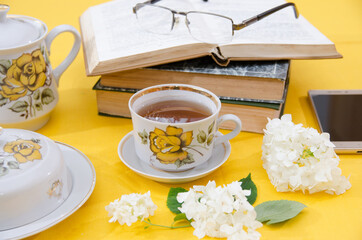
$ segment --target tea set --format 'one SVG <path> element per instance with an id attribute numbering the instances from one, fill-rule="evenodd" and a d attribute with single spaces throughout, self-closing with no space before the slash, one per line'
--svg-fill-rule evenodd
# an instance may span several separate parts
<path id="1" fill-rule="evenodd" d="M 47 123 L 59 97 L 57 89 L 60 77 L 77 56 L 81 43 L 79 32 L 71 25 L 61 25 L 54 28 L 49 32 L 45 23 L 33 17 L 7 14 L 10 7 L 0 3 L 0 31 L 2 35 L 0 39 L 0 185 L 0 211 L 5 214 L 0 219 L 0 239 L 26 237 L 50 227 L 67 217 L 79 208 L 89 197 L 95 186 L 95 170 L 90 160 L 78 150 L 66 144 L 54 141 L 36 132 Z M 230 114 L 219 116 L 221 105 L 219 98 L 208 90 L 195 86 L 183 84 L 165 84 L 146 88 L 134 94 L 128 103 L 132 118 L 133 130 L 121 140 L 117 149 L 120 158 L 126 166 L 141 176 L 160 182 L 177 183 L 192 181 L 211 173 L 223 164 L 229 156 L 231 151 L 229 140 L 238 135 L 242 126 L 240 119 L 234 115 Z M 189 99 L 190 105 L 200 104 L 211 114 L 200 120 L 183 123 L 160 122 L 145 118 L 138 113 L 139 109 L 148 104 L 156 104 L 161 99 L 171 101 L 184 98 Z M 49 62 L 50 47 L 54 39 L 60 34 L 69 31 L 74 37 L 73 46 L 65 59 L 54 70 Z M 32 201 L 22 204 L 23 211 L 14 209 L 10 203 L 23 191 L 32 191 Z M 223 135 L 218 131 L 219 125 L 225 121 L 235 122 L 235 127 L 230 133 Z M 42 175 L 39 169 L 54 169 L 54 175 Z M 29 177 L 25 185 L 20 177 Z"/>

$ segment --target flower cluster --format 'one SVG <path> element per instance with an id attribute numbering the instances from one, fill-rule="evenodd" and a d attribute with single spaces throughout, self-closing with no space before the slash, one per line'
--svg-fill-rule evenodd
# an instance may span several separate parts
<path id="1" fill-rule="evenodd" d="M 117 199 L 104 208 L 109 212 L 109 216 L 113 216 L 108 222 L 114 222 L 118 221 L 122 225 L 126 223 L 129 226 L 138 220 L 142 220 L 149 217 L 149 216 L 154 214 L 154 211 L 158 208 L 153 202 L 150 196 L 150 191 L 142 195 L 134 193 L 127 195 L 122 195 L 121 199 Z"/>
<path id="2" fill-rule="evenodd" d="M 334 150 L 334 144 L 330 142 L 328 133 L 319 134 L 314 128 L 305 128 L 300 124 L 294 124 L 291 119 L 291 115 L 285 115 L 278 119 L 269 120 L 266 126 L 265 134 L 263 139 L 262 152 L 263 167 L 265 168 L 272 183 L 276 187 L 277 191 L 283 192 L 300 190 L 304 192 L 309 190 L 309 193 L 324 191 L 330 194 L 341 194 L 351 187 L 349 180 L 340 174 L 342 169 L 338 168 L 339 159 Z"/>
<path id="3" fill-rule="evenodd" d="M 215 181 L 211 181 L 205 186 L 195 186 L 187 192 L 182 192 L 177 195 L 177 201 L 183 204 L 179 209 L 179 210 L 186 215 L 187 219 L 192 220 L 191 224 L 194 228 L 194 235 L 201 239 L 206 235 L 212 237 L 216 237 L 220 238 L 227 237 L 228 240 L 235 239 L 260 239 L 260 234 L 255 229 L 259 228 L 263 225 L 256 220 L 256 213 L 252 205 L 247 201 L 246 196 L 250 195 L 250 190 L 243 190 L 240 182 L 234 182 L 223 187 L 216 187 Z"/>

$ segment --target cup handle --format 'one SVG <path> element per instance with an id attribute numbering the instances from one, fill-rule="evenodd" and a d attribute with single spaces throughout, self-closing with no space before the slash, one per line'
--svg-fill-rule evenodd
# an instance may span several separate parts
<path id="1" fill-rule="evenodd" d="M 217 128 L 215 129 L 218 129 L 220 124 L 223 122 L 228 121 L 233 121 L 235 124 L 236 125 L 234 129 L 229 133 L 225 135 L 219 136 L 215 139 L 215 145 L 225 142 L 233 138 L 238 135 L 241 130 L 242 126 L 241 120 L 235 115 L 233 114 L 226 114 L 218 118 L 217 123 Z"/>
<path id="2" fill-rule="evenodd" d="M 74 38 L 74 41 L 73 46 L 67 57 L 53 70 L 53 72 L 57 85 L 59 84 L 59 79 L 60 77 L 73 61 L 77 55 L 80 48 L 81 43 L 81 39 L 79 34 L 77 30 L 72 26 L 68 25 L 59 25 L 51 30 L 45 39 L 46 48 L 47 48 L 49 54 L 50 56 L 50 48 L 51 44 L 55 37 L 61 33 L 65 32 L 69 32 L 73 34 Z"/>

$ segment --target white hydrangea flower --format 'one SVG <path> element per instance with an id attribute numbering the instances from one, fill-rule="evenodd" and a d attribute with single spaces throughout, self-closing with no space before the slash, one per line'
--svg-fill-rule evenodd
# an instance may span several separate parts
<path id="1" fill-rule="evenodd" d="M 247 200 L 246 196 L 250 195 L 250 190 L 243 190 L 240 182 L 234 182 L 223 187 L 216 187 L 216 183 L 214 181 L 210 181 L 206 186 L 195 186 L 187 192 L 182 192 L 177 195 L 177 201 L 183 204 L 179 209 L 179 210 L 186 215 L 187 219 L 192 220 L 191 224 L 194 228 L 194 235 L 201 239 L 206 235 L 212 237 L 223 238 L 227 237 L 228 240 L 241 239 L 249 240 L 254 239 L 260 239 L 260 234 L 255 230 L 263 225 L 256 220 L 256 212 L 253 207 Z"/>
<path id="2" fill-rule="evenodd" d="M 142 220 L 149 217 L 150 215 L 152 216 L 157 207 L 153 202 L 150 196 L 150 191 L 142 195 L 134 193 L 127 195 L 121 195 L 121 199 L 117 199 L 104 208 L 110 213 L 108 215 L 113 217 L 108 222 L 114 222 L 118 221 L 122 225 L 126 223 L 129 226 L 138 220 Z"/>
<path id="3" fill-rule="evenodd" d="M 319 134 L 318 131 L 312 128 L 305 128 L 300 124 L 293 124 L 290 114 L 286 114 L 280 119 L 276 118 L 268 121 L 263 139 L 262 152 L 263 167 L 265 168 L 272 183 L 276 188 L 276 190 L 281 192 L 302 190 L 304 194 L 306 190 L 310 193 L 324 191 L 330 194 L 341 194 L 351 187 L 349 180 L 340 174 L 342 169 L 338 168 L 339 159 L 334 150 L 334 144 L 330 141 L 328 133 Z"/>

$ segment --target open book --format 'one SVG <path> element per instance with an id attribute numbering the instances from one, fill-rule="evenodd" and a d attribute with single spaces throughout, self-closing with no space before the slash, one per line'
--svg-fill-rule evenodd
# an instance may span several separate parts
<path id="1" fill-rule="evenodd" d="M 234 32 L 233 40 L 229 43 L 220 45 L 204 43 L 194 39 L 189 33 L 182 17 L 171 34 L 161 34 L 151 33 L 142 29 L 139 25 L 132 8 L 140 1 L 128 0 L 117 0 L 90 7 L 80 16 L 80 24 L 83 43 L 86 69 L 87 75 L 98 75 L 183 60 L 208 55 L 216 51 L 224 57 L 233 60 L 257 60 L 290 59 L 338 58 L 342 56 L 336 51 L 335 44 L 322 34 L 301 15 L 296 19 L 292 8 L 288 7 L 273 14 L 241 30 Z M 284 0 L 214 0 L 206 2 L 201 0 L 165 0 L 155 3 L 180 11 L 188 11 L 195 10 L 220 14 L 232 18 L 235 23 L 239 23 L 264 11 L 284 3 Z"/>

